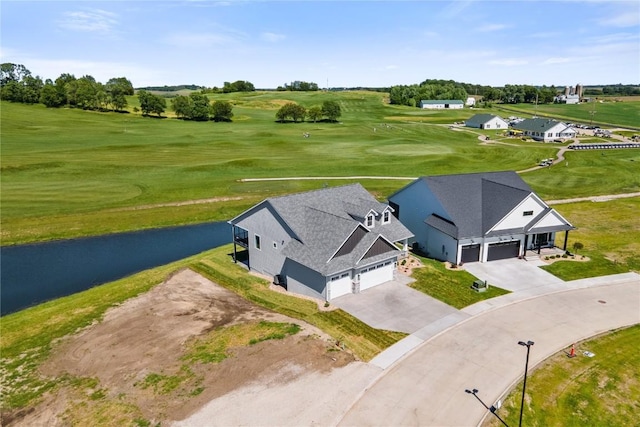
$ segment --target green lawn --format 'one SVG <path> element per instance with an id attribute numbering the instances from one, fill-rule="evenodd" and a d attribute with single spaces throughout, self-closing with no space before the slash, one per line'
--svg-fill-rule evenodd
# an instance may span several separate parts
<path id="1" fill-rule="evenodd" d="M 557 205 L 553 207 L 578 228 L 570 232 L 567 248 L 571 251 L 575 242 L 580 242 L 585 247 L 577 252 L 578 256 L 585 255 L 592 259 L 588 262 L 559 261 L 543 268 L 564 280 L 571 280 L 626 272 L 630 270 L 640 272 L 640 244 L 638 238 L 640 234 L 640 223 L 638 219 L 638 209 L 640 209 L 640 197 L 612 200 L 605 202 L 583 202 Z M 564 235 L 555 243 L 562 247 Z"/>
<path id="2" fill-rule="evenodd" d="M 411 277 L 417 280 L 410 285 L 410 286 L 451 306 L 460 309 L 480 301 L 509 293 L 509 291 L 491 285 L 488 290 L 484 292 L 477 292 L 471 289 L 471 285 L 477 278 L 466 271 L 462 270 L 447 270 L 443 262 L 421 257 L 419 257 L 424 266 L 413 270 Z"/>
<path id="3" fill-rule="evenodd" d="M 515 110 L 530 116 L 536 114 L 551 117 L 562 120 L 587 124 L 591 123 L 592 119 L 591 111 L 596 111 L 593 115 L 593 124 L 603 124 L 624 127 L 626 126 L 638 129 L 640 125 L 640 101 L 631 101 L 625 100 L 622 102 L 614 102 L 610 101 L 599 103 L 601 102 L 584 103 L 572 105 L 562 104 L 541 104 L 537 106 L 533 104 L 497 105 L 495 109 L 499 112 L 503 106 L 505 111 L 502 115 L 513 115 Z"/>
<path id="4" fill-rule="evenodd" d="M 640 324 L 629 328 L 576 344 L 577 357 L 569 359 L 564 351 L 549 358 L 530 375 L 527 382 L 525 405 L 523 416 L 523 425 L 534 427 L 631 426 L 638 426 L 638 415 L 640 411 L 640 353 L 637 346 L 640 341 Z M 522 389 L 521 384 L 509 394 L 498 414 L 511 426 L 518 426 Z M 488 416 L 488 421 L 484 424 L 494 427 L 503 426 L 495 417 Z M 581 351 L 588 351 L 596 354 L 592 358 L 583 356 Z"/>
<path id="5" fill-rule="evenodd" d="M 216 95 L 214 99 L 227 99 L 235 105 L 233 123 L 188 122 L 170 118 L 161 119 L 145 118 L 137 114 L 91 112 L 69 109 L 47 109 L 41 105 L 0 103 L 2 151 L 2 245 L 227 219 L 266 197 L 322 187 L 324 181 L 239 182 L 244 178 L 312 176 L 404 176 L 525 169 L 556 153 L 556 146 L 511 140 L 511 145 L 480 145 L 475 133 L 448 129 L 447 123 L 463 120 L 483 109 L 437 112 L 384 104 L 385 93 L 355 91 L 335 93 L 298 93 L 264 92 Z M 624 192 L 640 188 L 636 178 L 640 173 L 630 151 L 621 150 L 596 159 L 593 153 L 571 153 L 569 169 L 530 172 L 522 177 L 545 197 L 564 197 L 594 192 Z M 337 99 L 343 111 L 340 123 L 314 123 L 280 124 L 275 122 L 275 112 L 284 102 L 295 101 L 309 107 L 328 99 Z M 382 199 L 409 181 L 361 180 L 363 185 Z M 157 208 L 152 205 L 222 197 L 218 203 Z M 347 181 L 328 181 L 327 185 L 340 185 Z M 141 205 L 149 208 L 133 211 L 127 210 Z M 303 132 L 310 132 L 310 138 L 302 138 Z"/>

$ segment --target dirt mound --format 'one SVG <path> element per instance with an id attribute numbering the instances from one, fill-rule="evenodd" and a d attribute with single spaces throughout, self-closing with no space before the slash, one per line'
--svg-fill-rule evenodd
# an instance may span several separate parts
<path id="1" fill-rule="evenodd" d="M 353 356 L 334 347 L 331 340 L 315 327 L 261 308 L 189 270 L 183 270 L 150 291 L 108 311 L 102 321 L 61 342 L 40 369 L 44 375 L 54 377 L 72 376 L 65 384 L 13 425 L 63 425 L 89 422 L 106 413 L 103 425 L 118 425 L 136 420 L 159 422 L 183 419 L 209 401 L 246 384 L 264 379 L 270 382 L 289 382 L 311 371 L 327 371 L 354 361 Z M 226 358 L 219 363 L 195 363 L 184 360 L 185 351 L 196 337 L 210 336 L 221 328 L 261 321 L 295 323 L 301 326 L 301 332 L 283 339 L 271 340 L 229 349 Z"/>

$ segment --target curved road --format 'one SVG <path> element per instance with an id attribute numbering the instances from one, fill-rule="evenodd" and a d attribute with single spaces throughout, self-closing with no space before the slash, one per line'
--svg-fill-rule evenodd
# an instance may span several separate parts
<path id="1" fill-rule="evenodd" d="M 474 426 L 480 423 L 487 412 L 475 399 L 464 392 L 467 387 L 480 389 L 478 395 L 490 406 L 507 390 L 520 380 L 524 369 L 526 349 L 516 344 L 520 340 L 531 340 L 535 342 L 530 355 L 530 368 L 573 343 L 609 330 L 640 323 L 640 281 L 636 275 L 625 282 L 549 294 L 511 304 L 476 315 L 426 342 L 380 376 L 347 411 L 338 424 L 346 426 Z M 605 353 L 594 357 L 606 357 Z"/>

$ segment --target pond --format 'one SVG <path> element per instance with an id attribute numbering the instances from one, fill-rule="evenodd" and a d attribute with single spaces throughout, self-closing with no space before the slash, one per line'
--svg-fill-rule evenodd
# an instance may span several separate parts
<path id="1" fill-rule="evenodd" d="M 0 247 L 0 315 L 8 314 L 42 302 L 79 292 L 100 284 L 110 282 L 143 270 L 167 264 L 231 242 L 231 226 L 225 222 L 202 224 L 115 234 L 87 238 L 5 247 Z"/>

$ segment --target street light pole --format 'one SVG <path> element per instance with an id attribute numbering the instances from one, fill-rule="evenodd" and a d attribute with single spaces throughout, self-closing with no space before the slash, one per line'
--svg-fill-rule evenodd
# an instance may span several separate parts
<path id="1" fill-rule="evenodd" d="M 528 365 L 529 357 L 530 347 L 534 345 L 534 342 L 529 340 L 528 342 L 520 341 L 518 343 L 519 345 L 527 347 L 527 352 L 526 357 L 523 387 L 521 405 L 519 423 L 519 427 L 523 426 L 522 425 L 523 412 L 525 395 L 527 378 Z"/>
<path id="2" fill-rule="evenodd" d="M 477 395 L 478 389 L 471 389 L 473 390 L 465 389 L 465 393 L 471 394 L 489 411 L 501 422 L 504 426 L 509 427 L 507 423 L 496 414 L 495 412 L 497 408 L 494 406 L 488 407 Z"/>

